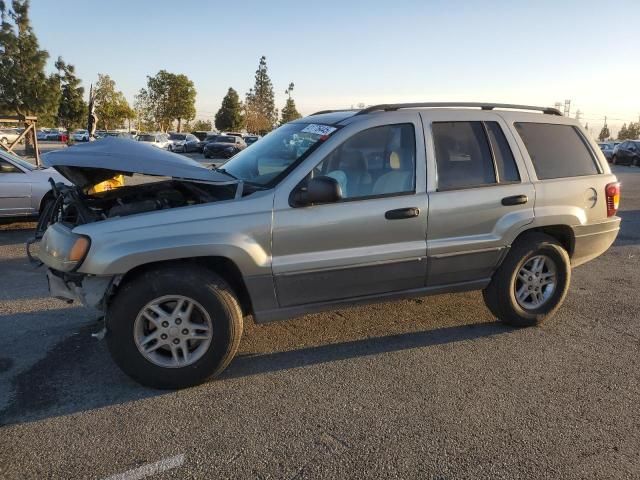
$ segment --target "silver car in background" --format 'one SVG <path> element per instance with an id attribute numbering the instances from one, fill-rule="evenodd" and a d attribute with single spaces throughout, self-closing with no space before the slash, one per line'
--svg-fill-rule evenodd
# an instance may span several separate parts
<path id="1" fill-rule="evenodd" d="M 137 135 L 136 139 L 140 142 L 144 142 L 161 149 L 168 149 L 169 144 L 168 135 L 161 133 L 144 133 Z"/>
<path id="2" fill-rule="evenodd" d="M 0 129 L 0 141 L 3 145 L 7 145 L 15 141 L 19 136 L 19 132 L 15 129 Z"/>
<path id="3" fill-rule="evenodd" d="M 0 151 L 0 217 L 24 217 L 35 216 L 42 212 L 47 203 L 53 199 L 49 178 L 53 179 L 56 183 L 61 182 L 69 184 L 58 172 L 51 168 L 39 169 L 30 163 L 10 153 Z"/>

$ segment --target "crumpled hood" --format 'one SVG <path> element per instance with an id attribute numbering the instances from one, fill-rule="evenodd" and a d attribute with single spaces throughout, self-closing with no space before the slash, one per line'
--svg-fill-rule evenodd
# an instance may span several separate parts
<path id="1" fill-rule="evenodd" d="M 228 184 L 238 183 L 236 180 L 222 173 L 211 170 L 184 156 L 159 149 L 148 143 L 114 137 L 107 137 L 103 139 L 45 153 L 42 158 L 44 165 L 55 168 L 62 175 L 76 185 L 82 188 L 89 187 L 120 174 L 132 174 L 136 173 L 157 176 L 165 176 L 179 179 Z"/>

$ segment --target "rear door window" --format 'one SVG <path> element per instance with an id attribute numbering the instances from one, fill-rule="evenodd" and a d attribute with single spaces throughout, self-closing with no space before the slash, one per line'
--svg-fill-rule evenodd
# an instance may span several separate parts
<path id="1" fill-rule="evenodd" d="M 571 125 L 551 124 L 527 122 L 516 122 L 515 126 L 526 147 L 539 180 L 594 175 L 600 173 L 594 157 L 585 140 L 576 127 Z"/>
<path id="2" fill-rule="evenodd" d="M 432 127 L 435 148 L 438 177 L 438 190 L 446 190 L 482 186 L 496 183 L 496 177 L 490 145 L 482 123 L 478 121 L 471 122 L 433 122 Z"/>

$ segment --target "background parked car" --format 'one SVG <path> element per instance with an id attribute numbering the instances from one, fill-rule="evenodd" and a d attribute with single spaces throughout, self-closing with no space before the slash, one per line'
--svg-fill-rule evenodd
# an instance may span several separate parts
<path id="1" fill-rule="evenodd" d="M 64 142 L 68 141 L 68 135 L 66 131 L 64 131 L 56 129 L 53 129 L 49 130 L 45 137 L 45 140 L 50 141 L 57 141 Z"/>
<path id="2" fill-rule="evenodd" d="M 238 137 L 243 138 L 243 134 L 238 132 L 225 132 L 222 134 L 229 136 L 234 136 Z"/>
<path id="3" fill-rule="evenodd" d="M 619 144 L 614 150 L 611 163 L 621 165 L 635 165 L 640 166 L 640 140 L 628 140 Z"/>
<path id="4" fill-rule="evenodd" d="M 56 171 L 52 168 L 40 169 L 12 154 L 0 150 L 0 217 L 21 217 L 38 215 L 53 198 L 49 178 L 53 178 L 55 182 L 70 183 Z"/>
<path id="5" fill-rule="evenodd" d="M 89 140 L 89 134 L 88 130 L 84 129 L 78 129 L 73 132 L 72 137 L 74 141 L 83 142 L 88 142 Z"/>
<path id="6" fill-rule="evenodd" d="M 205 140 L 205 138 L 209 136 L 218 134 L 218 132 L 216 131 L 194 131 L 190 133 L 194 135 L 199 139 L 197 140 L 201 141 Z"/>
<path id="7" fill-rule="evenodd" d="M 169 136 L 169 143 L 168 150 L 176 152 L 183 152 L 185 153 L 197 151 L 199 150 L 199 140 L 195 135 L 191 134 L 175 133 L 171 133 Z"/>
<path id="8" fill-rule="evenodd" d="M 48 130 L 46 129 L 40 129 L 36 131 L 37 140 L 41 141 L 46 140 L 46 137 L 48 133 Z"/>
<path id="9" fill-rule="evenodd" d="M 7 145 L 15 141 L 19 136 L 19 132 L 15 129 L 3 129 L 1 130 L 0 131 L 0 141 L 3 145 Z"/>
<path id="10" fill-rule="evenodd" d="M 614 145 L 613 142 L 600 142 L 598 144 L 600 148 L 608 162 L 611 162 L 613 154 L 614 149 Z"/>
<path id="11" fill-rule="evenodd" d="M 168 149 L 169 143 L 168 137 L 166 134 L 158 133 L 142 133 L 137 136 L 137 141 L 142 142 L 148 143 L 158 148 L 163 149 Z"/>
<path id="12" fill-rule="evenodd" d="M 262 137 L 258 135 L 247 135 L 243 137 L 243 138 L 248 147 L 249 146 L 257 141 Z"/>
<path id="13" fill-rule="evenodd" d="M 205 145 L 209 143 L 214 142 L 219 135 L 217 134 L 210 134 L 200 141 L 198 143 L 199 153 L 203 153 Z"/>
<path id="14" fill-rule="evenodd" d="M 243 139 L 240 137 L 228 135 L 218 135 L 214 141 L 208 143 L 204 146 L 203 153 L 205 158 L 223 158 L 227 159 L 232 157 L 240 151 L 246 148 L 247 146 Z"/>

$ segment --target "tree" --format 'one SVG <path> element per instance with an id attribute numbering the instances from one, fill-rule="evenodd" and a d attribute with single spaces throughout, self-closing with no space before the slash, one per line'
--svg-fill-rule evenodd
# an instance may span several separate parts
<path id="1" fill-rule="evenodd" d="M 605 123 L 600 132 L 598 139 L 602 142 L 608 139 L 611 135 L 608 127 L 606 123 Z"/>
<path id="2" fill-rule="evenodd" d="M 122 92 L 115 89 L 115 81 L 112 80 L 109 75 L 102 74 L 98 74 L 98 80 L 96 84 L 95 92 L 96 114 L 98 118 L 98 124 L 107 130 L 121 127 L 125 120 L 135 118 L 135 113 L 129 105 Z"/>
<path id="3" fill-rule="evenodd" d="M 301 118 L 301 114 L 297 110 L 295 105 L 295 101 L 291 98 L 291 94 L 294 88 L 294 84 L 295 83 L 291 82 L 285 93 L 288 97 L 284 107 L 281 112 L 281 125 L 297 119 Z"/>
<path id="4" fill-rule="evenodd" d="M 223 131 L 234 131 L 241 130 L 244 125 L 244 118 L 242 112 L 242 106 L 237 91 L 232 88 L 229 88 L 227 93 L 223 99 L 221 107 L 215 115 L 215 125 L 218 130 Z"/>
<path id="5" fill-rule="evenodd" d="M 267 72 L 266 56 L 261 56 L 258 68 L 255 74 L 255 85 L 246 95 L 245 110 L 247 130 L 254 133 L 258 133 L 264 135 L 274 128 L 277 122 L 278 113 L 275 108 L 273 86 Z"/>
<path id="6" fill-rule="evenodd" d="M 196 90 L 192 81 L 184 74 L 174 75 L 171 87 L 170 97 L 173 108 L 172 113 L 173 117 L 177 120 L 177 131 L 181 132 L 181 123 L 183 119 L 188 122 L 194 118 L 196 112 L 195 108 Z"/>
<path id="7" fill-rule="evenodd" d="M 154 77 L 148 76 L 146 89 L 142 89 L 139 95 L 145 99 L 145 103 L 149 113 L 161 130 L 165 131 L 169 129 L 175 119 L 178 123 L 177 128 L 181 130 L 183 120 L 189 121 L 195 117 L 195 105 L 196 91 L 193 83 L 186 75 L 171 73 L 161 69 Z"/>
<path id="8" fill-rule="evenodd" d="M 618 140 L 625 140 L 629 138 L 628 135 L 628 131 L 626 123 L 621 127 L 621 128 L 618 133 Z"/>
<path id="9" fill-rule="evenodd" d="M 639 139 L 640 137 L 640 122 L 631 122 L 628 127 L 627 130 L 627 138 L 632 140 Z"/>
<path id="10" fill-rule="evenodd" d="M 61 93 L 58 110 L 58 123 L 69 131 L 82 125 L 86 119 L 87 113 L 87 105 L 83 99 L 84 93 L 84 88 L 80 86 L 80 81 L 75 75 L 75 69 L 73 65 L 66 64 L 60 56 L 55 64 L 58 73 Z"/>
<path id="11" fill-rule="evenodd" d="M 212 131 L 212 124 L 210 120 L 196 120 L 191 127 L 193 131 Z"/>
<path id="12" fill-rule="evenodd" d="M 22 115 L 37 115 L 41 123 L 53 123 L 57 114 L 60 93 L 57 75 L 45 75 L 45 66 L 49 55 L 47 51 L 40 49 L 37 38 L 33 31 L 28 14 L 29 8 L 29 0 L 13 0 L 10 9 L 4 1 L 0 1 L 0 111 Z"/>

